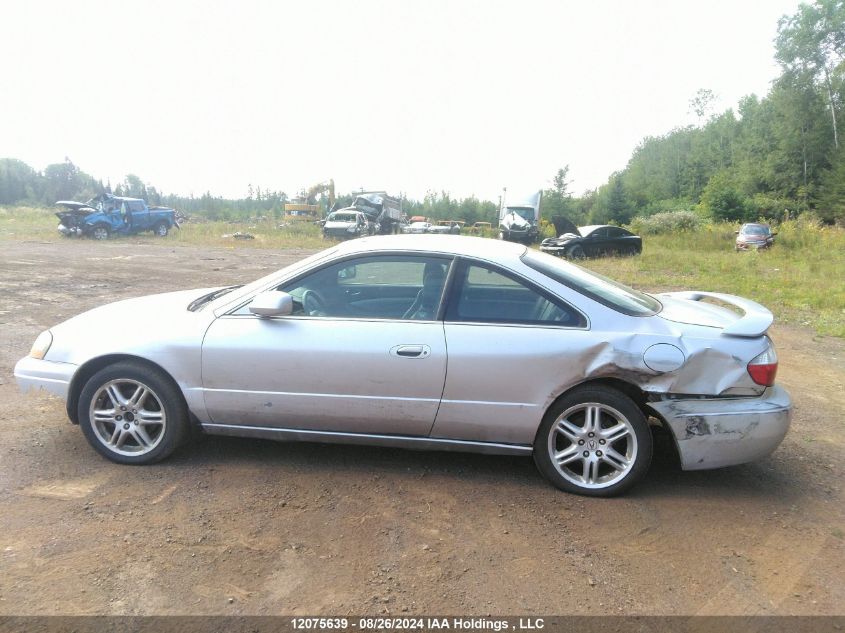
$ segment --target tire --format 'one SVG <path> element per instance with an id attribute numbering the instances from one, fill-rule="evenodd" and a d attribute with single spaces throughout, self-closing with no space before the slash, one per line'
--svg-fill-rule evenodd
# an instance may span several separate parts
<path id="1" fill-rule="evenodd" d="M 168 235 L 169 229 L 168 225 L 164 222 L 159 222 L 156 226 L 154 230 L 155 235 L 159 237 L 165 237 Z"/>
<path id="2" fill-rule="evenodd" d="M 568 259 L 573 259 L 578 260 L 585 259 L 586 256 L 582 246 L 577 244 L 571 248 L 567 254 Z"/>
<path id="3" fill-rule="evenodd" d="M 650 465 L 653 449 L 652 435 L 644 414 L 630 398 L 617 390 L 600 385 L 577 388 L 557 401 L 547 412 L 535 438 L 533 456 L 538 469 L 557 488 L 575 494 L 598 497 L 608 497 L 621 494 L 642 479 Z"/>
<path id="4" fill-rule="evenodd" d="M 500 240 L 507 241 L 509 240 L 509 234 L 503 231 L 500 231 L 498 235 L 498 239 Z"/>
<path id="5" fill-rule="evenodd" d="M 98 453 L 116 463 L 138 465 L 150 464 L 163 460 L 174 452 L 189 435 L 187 407 L 180 391 L 170 378 L 156 370 L 138 362 L 124 361 L 106 367 L 96 373 L 87 381 L 80 394 L 78 409 L 79 424 L 87 440 Z"/>
<path id="6" fill-rule="evenodd" d="M 94 239 L 99 240 L 107 240 L 110 236 L 110 232 L 109 227 L 103 224 L 100 224 L 93 227 L 91 231 L 91 235 Z"/>

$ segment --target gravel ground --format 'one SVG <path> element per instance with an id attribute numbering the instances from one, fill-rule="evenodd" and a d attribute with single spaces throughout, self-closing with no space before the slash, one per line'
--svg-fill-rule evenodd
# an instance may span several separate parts
<path id="1" fill-rule="evenodd" d="M 133 238 L 102 243 L 83 241 L 0 241 L 0 614 L 490 614 L 845 614 L 843 447 L 845 436 L 845 343 L 816 337 L 808 330 L 776 327 L 773 331 L 780 358 L 780 380 L 797 403 L 793 428 L 779 451 L 761 463 L 708 472 L 681 472 L 664 440 L 645 481 L 623 499 L 593 500 L 559 493 L 540 478 L 531 459 L 203 437 L 160 466 L 122 467 L 100 459 L 66 417 L 62 402 L 43 394 L 21 395 L 14 384 L 12 368 L 41 330 L 82 311 L 109 301 L 168 290 L 246 282 L 304 256 L 308 252 L 175 246 L 166 239 Z"/>

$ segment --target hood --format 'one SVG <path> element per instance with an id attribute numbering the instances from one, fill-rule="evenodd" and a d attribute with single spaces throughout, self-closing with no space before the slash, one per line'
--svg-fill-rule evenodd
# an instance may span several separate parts
<path id="1" fill-rule="evenodd" d="M 54 341 L 46 357 L 50 361 L 80 363 L 89 358 L 108 353 L 128 353 L 146 356 L 145 351 L 152 347 L 169 346 L 180 340 L 189 340 L 195 345 L 201 340 L 207 326 L 215 317 L 210 309 L 191 313 L 187 308 L 192 301 L 219 288 L 206 288 L 153 295 L 119 301 L 98 307 L 78 315 L 50 329 Z"/>
<path id="2" fill-rule="evenodd" d="M 574 236 L 578 234 L 577 226 L 570 220 L 567 217 L 558 215 L 552 217 L 552 222 L 555 228 L 556 235 L 563 237 L 570 234 Z"/>
<path id="3" fill-rule="evenodd" d="M 357 222 L 353 220 L 345 221 L 338 221 L 335 220 L 331 221 L 326 221 L 324 225 L 324 229 L 345 229 L 357 225 Z"/>
<path id="4" fill-rule="evenodd" d="M 86 215 L 96 211 L 94 208 L 84 203 L 72 201 L 58 201 L 55 205 L 61 207 L 66 211 L 78 212 Z"/>
<path id="5" fill-rule="evenodd" d="M 570 233 L 566 233 L 554 238 L 548 238 L 544 239 L 542 243 L 546 245 L 563 245 L 575 239 L 578 239 L 582 236 Z"/>

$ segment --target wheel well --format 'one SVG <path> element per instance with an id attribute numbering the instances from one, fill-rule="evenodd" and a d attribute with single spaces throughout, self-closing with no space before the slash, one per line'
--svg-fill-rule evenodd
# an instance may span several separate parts
<path id="1" fill-rule="evenodd" d="M 647 407 L 647 394 L 635 385 L 620 379 L 607 377 L 588 380 L 577 384 L 559 395 L 554 402 L 556 402 L 570 393 L 574 390 L 585 387 L 601 385 L 615 389 L 621 392 L 631 398 L 643 412 L 647 418 L 654 415 L 652 411 Z"/>
<path id="2" fill-rule="evenodd" d="M 83 364 L 75 373 L 69 386 L 68 395 L 66 406 L 68 416 L 73 424 L 78 424 L 78 405 L 81 392 L 88 380 L 96 373 L 107 366 L 123 361 L 129 361 L 148 366 L 152 370 L 156 371 L 175 385 L 181 395 L 181 390 L 171 375 L 158 364 L 143 358 L 126 354 L 111 354 L 90 360 Z"/>
<path id="3" fill-rule="evenodd" d="M 680 455 L 675 437 L 665 419 L 648 405 L 649 399 L 648 394 L 634 384 L 618 379 L 608 377 L 588 380 L 575 385 L 559 395 L 554 401 L 549 408 L 574 390 L 583 387 L 600 385 L 616 389 L 631 398 L 644 415 L 647 421 L 652 420 L 649 425 L 661 429 L 671 440 L 668 445 L 679 465 L 680 463 Z"/>

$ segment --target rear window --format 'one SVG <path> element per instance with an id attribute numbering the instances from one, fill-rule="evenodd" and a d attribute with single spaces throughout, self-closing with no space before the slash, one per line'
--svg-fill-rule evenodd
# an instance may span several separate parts
<path id="1" fill-rule="evenodd" d="M 528 250 L 520 259 L 529 267 L 568 287 L 617 311 L 630 316 L 650 316 L 658 313 L 662 308 L 661 303 L 651 296 L 628 287 L 613 280 L 547 254 Z"/>

